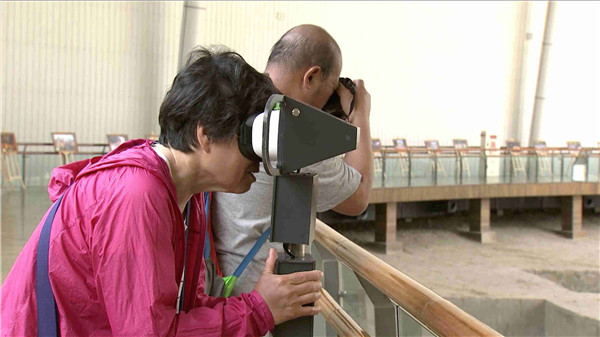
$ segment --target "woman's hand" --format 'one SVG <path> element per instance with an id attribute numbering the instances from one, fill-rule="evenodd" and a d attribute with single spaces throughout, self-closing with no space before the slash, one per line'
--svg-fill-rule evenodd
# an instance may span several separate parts
<path id="1" fill-rule="evenodd" d="M 254 289 L 262 296 L 272 313 L 275 324 L 276 325 L 298 317 L 315 315 L 320 312 L 320 308 L 316 306 L 309 306 L 303 307 L 302 305 L 314 302 L 321 297 L 320 291 L 322 287 L 320 280 L 323 276 L 323 272 L 316 270 L 283 275 L 277 275 L 273 273 L 277 256 L 275 249 L 271 248 L 262 274 L 258 280 Z"/>

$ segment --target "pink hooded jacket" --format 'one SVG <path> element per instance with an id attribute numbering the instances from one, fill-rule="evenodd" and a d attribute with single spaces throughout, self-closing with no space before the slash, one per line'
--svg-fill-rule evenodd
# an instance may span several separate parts
<path id="1" fill-rule="evenodd" d="M 61 335 L 84 336 L 200 335 L 205 336 L 262 336 L 274 328 L 273 317 L 266 303 L 256 291 L 233 298 L 214 298 L 204 294 L 204 271 L 203 254 L 205 227 L 201 193 L 192 197 L 186 265 L 184 311 L 176 314 L 176 303 L 184 262 L 185 246 L 183 217 L 177 205 L 175 188 L 166 163 L 156 154 L 148 140 L 134 140 L 125 143 L 107 155 L 55 168 L 48 189 L 53 202 L 66 192 L 54 220 L 50 238 L 49 259 L 49 277 L 56 301 Z M 1 288 L 1 334 L 9 336 L 37 336 L 36 287 L 36 263 L 37 245 L 46 214 L 19 256 Z"/>

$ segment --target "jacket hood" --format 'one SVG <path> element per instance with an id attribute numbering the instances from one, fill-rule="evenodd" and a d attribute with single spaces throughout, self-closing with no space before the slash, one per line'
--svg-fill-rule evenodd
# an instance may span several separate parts
<path id="1" fill-rule="evenodd" d="M 54 202 L 64 193 L 69 186 L 79 179 L 91 173 L 122 166 L 134 166 L 143 168 L 153 173 L 168 185 L 173 184 L 166 179 L 170 174 L 165 175 L 161 170 L 169 170 L 165 165 L 159 165 L 162 161 L 151 147 L 153 140 L 141 139 L 135 139 L 123 143 L 115 149 L 105 155 L 74 162 L 54 169 L 48 187 L 48 191 L 51 201 Z M 127 151 L 136 148 L 140 149 L 140 151 Z M 148 158 L 154 159 L 149 161 Z"/>

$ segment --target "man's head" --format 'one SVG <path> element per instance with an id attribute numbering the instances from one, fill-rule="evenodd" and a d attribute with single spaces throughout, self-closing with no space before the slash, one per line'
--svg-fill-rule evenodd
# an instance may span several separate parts
<path id="1" fill-rule="evenodd" d="M 337 87 L 342 65 L 342 58 L 340 49 L 336 42 L 323 28 L 313 25 L 300 25 L 289 30 L 273 45 L 268 61 L 266 71 L 275 85 L 283 94 L 321 109 Z"/>

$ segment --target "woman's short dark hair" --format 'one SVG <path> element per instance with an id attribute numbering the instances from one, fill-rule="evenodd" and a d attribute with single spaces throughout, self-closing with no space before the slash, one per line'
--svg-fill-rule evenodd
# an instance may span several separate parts
<path id="1" fill-rule="evenodd" d="M 238 133 L 239 126 L 245 119 L 249 115 L 263 110 L 268 98 L 277 91 L 269 77 L 259 72 L 245 62 L 242 56 L 222 46 L 208 48 L 200 47 L 191 52 L 185 67 L 178 73 L 160 108 L 159 121 L 161 131 L 159 142 L 164 145 L 183 152 L 192 152 L 194 148 L 198 146 L 196 127 L 201 126 L 211 142 L 220 142 L 233 139 Z"/>

